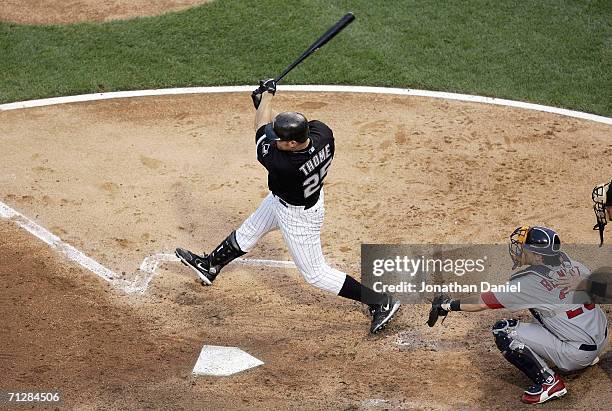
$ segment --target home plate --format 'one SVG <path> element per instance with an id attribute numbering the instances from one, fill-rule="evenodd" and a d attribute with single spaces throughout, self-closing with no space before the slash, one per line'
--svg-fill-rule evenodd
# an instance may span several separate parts
<path id="1" fill-rule="evenodd" d="M 220 376 L 227 376 L 264 364 L 263 362 L 240 349 L 236 347 L 231 347 L 204 345 L 201 351 L 198 359 L 193 369 L 193 374 L 197 375 Z"/>

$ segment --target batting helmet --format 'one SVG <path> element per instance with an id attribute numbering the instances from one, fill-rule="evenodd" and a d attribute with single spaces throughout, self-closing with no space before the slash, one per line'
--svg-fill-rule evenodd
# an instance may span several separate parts
<path id="1" fill-rule="evenodd" d="M 560 254 L 561 244 L 558 234 L 553 230 L 549 228 L 536 226 L 532 227 L 528 226 L 523 226 L 514 230 L 510 237 L 509 252 L 514 264 L 513 269 L 517 267 L 521 264 L 521 257 L 524 250 L 547 257 L 555 257 Z"/>
<path id="2" fill-rule="evenodd" d="M 307 119 L 303 114 L 295 112 L 282 112 L 275 117 L 272 122 L 266 125 L 265 130 L 266 137 L 271 140 L 294 141 L 301 143 L 305 142 L 307 140 L 309 133 L 309 128 Z"/>

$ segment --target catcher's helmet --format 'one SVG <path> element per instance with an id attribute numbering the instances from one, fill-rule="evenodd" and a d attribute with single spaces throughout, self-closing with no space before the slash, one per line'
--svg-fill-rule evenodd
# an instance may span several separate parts
<path id="1" fill-rule="evenodd" d="M 266 125 L 265 130 L 266 137 L 271 140 L 276 140 L 289 141 L 293 140 L 302 143 L 307 140 L 309 133 L 309 127 L 307 119 L 303 114 L 295 112 L 282 112 L 275 117 L 272 122 Z"/>
<path id="2" fill-rule="evenodd" d="M 548 257 L 554 257 L 560 254 L 561 243 L 558 234 L 553 230 L 549 228 L 537 226 L 522 226 L 514 230 L 510 237 L 509 252 L 514 264 L 513 270 L 521 264 L 521 257 L 524 250 Z"/>
<path id="3" fill-rule="evenodd" d="M 594 210 L 596 217 L 596 223 L 592 230 L 599 230 L 600 238 L 600 246 L 602 246 L 604 241 L 603 236 L 604 229 L 607 223 L 607 218 L 605 208 L 612 206 L 612 182 L 605 184 L 601 184 L 595 187 L 592 192 L 592 199 L 594 203 Z"/>

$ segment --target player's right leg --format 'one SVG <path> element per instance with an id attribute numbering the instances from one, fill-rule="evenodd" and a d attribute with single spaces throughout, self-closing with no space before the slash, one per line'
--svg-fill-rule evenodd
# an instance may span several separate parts
<path id="1" fill-rule="evenodd" d="M 279 221 L 279 227 L 295 263 L 303 277 L 308 283 L 318 288 L 346 298 L 368 304 L 372 318 L 370 333 L 376 333 L 383 329 L 391 320 L 397 312 L 401 304 L 390 295 L 377 293 L 361 284 L 350 276 L 328 265 L 322 252 L 320 235 L 324 217 L 324 208 L 323 193 L 316 205 L 308 210 L 303 210 L 298 207 L 288 207 L 277 204 L 277 217 Z"/>
<path id="2" fill-rule="evenodd" d="M 497 321 L 492 329 L 497 347 L 508 361 L 528 376 L 536 384 L 526 389 L 522 397 L 523 402 L 531 404 L 542 403 L 550 399 L 561 397 L 567 393 L 564 382 L 547 364 L 540 355 L 546 352 L 539 350 L 534 350 L 533 338 L 541 338 L 540 344 L 546 344 L 546 340 L 551 346 L 555 343 L 549 340 L 550 336 L 541 332 L 549 333 L 539 325 L 522 323 L 514 319 Z"/>
<path id="3" fill-rule="evenodd" d="M 260 238 L 268 232 L 277 228 L 277 221 L 272 204 L 273 198 L 270 193 L 262 202 L 256 211 L 248 218 L 243 223 L 237 230 L 233 232 L 225 239 L 209 254 L 199 255 L 195 254 L 188 250 L 177 248 L 175 252 L 181 262 L 194 270 L 204 285 L 211 285 L 223 267 L 236 258 L 245 254 L 253 248 Z"/>

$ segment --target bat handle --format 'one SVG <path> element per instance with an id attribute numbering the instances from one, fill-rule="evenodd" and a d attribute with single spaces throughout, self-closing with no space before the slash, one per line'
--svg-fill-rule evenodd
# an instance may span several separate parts
<path id="1" fill-rule="evenodd" d="M 285 69 L 278 77 L 274 79 L 275 83 L 279 84 L 278 83 L 298 64 L 295 64 Z"/>

